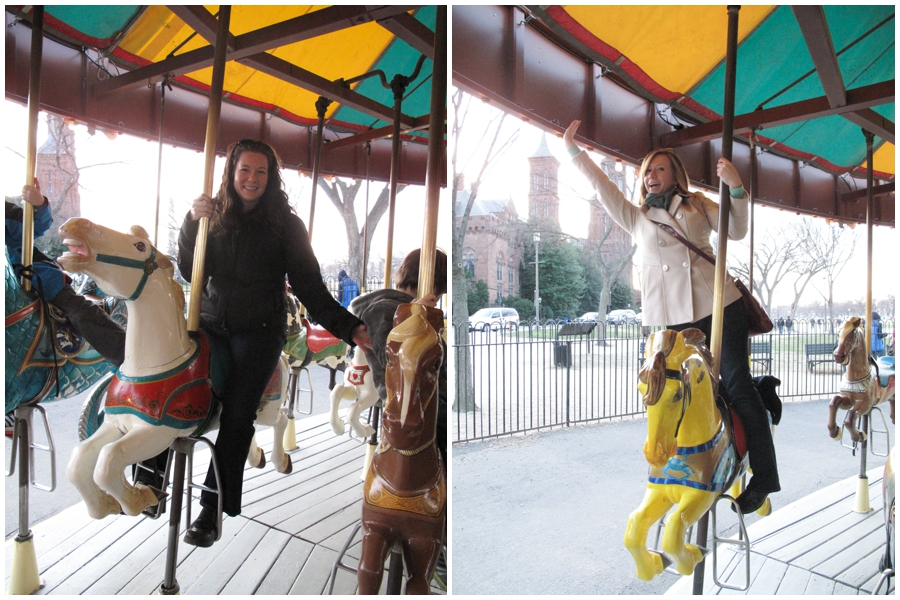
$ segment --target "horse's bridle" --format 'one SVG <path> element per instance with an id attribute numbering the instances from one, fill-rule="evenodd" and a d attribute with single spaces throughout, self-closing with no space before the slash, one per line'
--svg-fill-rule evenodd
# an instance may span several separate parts
<path id="1" fill-rule="evenodd" d="M 131 301 L 136 300 L 140 295 L 149 277 L 160 265 L 156 262 L 157 250 L 152 244 L 150 245 L 151 251 L 150 256 L 145 260 L 131 259 L 112 255 L 98 254 L 94 257 L 96 262 L 111 264 L 128 268 L 134 268 L 143 271 L 143 275 L 132 295 L 124 300 Z"/>

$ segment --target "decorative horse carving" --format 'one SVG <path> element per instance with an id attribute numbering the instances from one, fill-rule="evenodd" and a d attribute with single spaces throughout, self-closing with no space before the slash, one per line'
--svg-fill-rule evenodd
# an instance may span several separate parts
<path id="1" fill-rule="evenodd" d="M 443 327 L 442 311 L 416 304 L 405 304 L 398 307 L 386 348 L 388 363 L 386 374 L 387 397 L 382 417 L 381 440 L 365 480 L 362 519 L 363 537 L 358 574 L 359 594 L 377 594 L 381 583 L 384 563 L 394 543 L 400 543 L 409 575 L 406 586 L 406 594 L 426 594 L 441 550 L 446 518 L 446 484 L 441 455 L 435 443 L 438 406 L 437 385 L 443 350 L 439 333 Z"/>
<path id="2" fill-rule="evenodd" d="M 746 460 L 742 461 L 733 442 L 734 432 L 729 418 L 724 419 L 716 403 L 717 382 L 710 375 L 711 355 L 704 344 L 705 336 L 698 329 L 686 329 L 682 334 L 670 329 L 650 335 L 645 352 L 646 361 L 639 375 L 639 388 L 647 408 L 648 434 L 643 451 L 650 467 L 647 489 L 641 505 L 630 515 L 624 540 L 636 563 L 638 578 L 649 581 L 664 570 L 663 557 L 645 548 L 648 531 L 673 505 L 678 505 L 668 519 L 661 548 L 674 562 L 679 573 L 689 576 L 703 555 L 697 546 L 685 543 L 685 532 L 704 515 L 718 497 L 746 468 Z"/>
<path id="3" fill-rule="evenodd" d="M 6 349 L 5 370 L 5 412 L 10 412 L 20 405 L 67 398 L 81 393 L 95 383 L 104 375 L 113 371 L 114 367 L 81 338 L 74 346 L 70 342 L 77 336 L 61 335 L 64 325 L 48 314 L 53 308 L 45 311 L 45 305 L 34 292 L 24 292 L 9 262 L 8 254 L 4 251 L 6 292 L 5 297 L 5 345 Z"/>
<path id="4" fill-rule="evenodd" d="M 855 423 L 857 417 L 867 414 L 872 408 L 886 400 L 890 401 L 890 418 L 894 423 L 894 380 L 893 365 L 889 362 L 879 363 L 867 356 L 861 317 L 851 317 L 844 324 L 839 335 L 839 342 L 833 354 L 835 362 L 846 367 L 840 386 L 840 394 L 834 396 L 829 405 L 829 416 L 827 426 L 830 437 L 840 440 L 840 429 L 836 424 L 836 414 L 838 409 L 847 409 L 844 424 L 854 442 L 858 442 L 865 438 L 865 432 L 858 431 Z"/>
<path id="5" fill-rule="evenodd" d="M 282 352 L 288 356 L 289 366 L 293 369 L 299 369 L 313 363 L 328 369 L 330 373 L 329 389 L 334 389 L 336 378 L 336 372 L 340 364 L 346 360 L 348 345 L 320 326 L 311 324 L 308 319 L 300 317 L 299 302 L 292 293 L 288 293 L 288 336 Z"/>
<path id="6" fill-rule="evenodd" d="M 375 429 L 367 424 L 363 424 L 360 420 L 360 416 L 363 411 L 375 405 L 378 400 L 378 394 L 373 381 L 371 370 L 367 362 L 365 354 L 359 347 L 351 350 L 352 356 L 344 372 L 344 383 L 335 385 L 330 394 L 331 408 L 330 424 L 336 435 L 341 436 L 345 431 L 345 426 L 338 413 L 341 401 L 351 401 L 351 406 L 346 417 L 346 422 L 352 429 L 356 436 L 363 439 L 375 434 Z"/>
<path id="7" fill-rule="evenodd" d="M 201 434 L 211 429 L 217 415 L 212 405 L 214 388 L 225 379 L 224 366 L 226 361 L 202 332 L 197 340 L 189 337 L 184 316 L 184 294 L 173 278 L 174 268 L 171 261 L 150 244 L 146 231 L 135 225 L 129 234 L 119 233 L 81 218 L 73 218 L 60 227 L 60 234 L 70 250 L 58 260 L 68 271 L 88 273 L 108 294 L 125 299 L 128 309 L 125 360 L 111 382 L 105 401 L 105 419 L 94 434 L 76 446 L 67 469 L 67 476 L 85 500 L 90 515 L 97 519 L 121 512 L 133 516 L 156 504 L 161 496 L 142 484 L 132 485 L 123 477 L 126 466 L 160 454 L 175 438 Z M 279 420 L 281 397 L 287 377 L 283 360 L 279 367 L 281 384 L 275 400 L 267 397 L 261 421 L 274 424 Z M 276 457 L 276 467 L 285 462 Z M 276 431 L 276 445 L 282 436 Z"/>

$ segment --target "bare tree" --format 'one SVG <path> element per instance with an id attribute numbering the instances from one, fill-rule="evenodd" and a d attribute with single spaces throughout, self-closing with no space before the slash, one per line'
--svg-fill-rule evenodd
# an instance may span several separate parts
<path id="1" fill-rule="evenodd" d="M 453 335 L 465 330 L 468 314 L 465 271 L 461 260 L 468 220 L 482 181 L 498 158 L 517 140 L 519 131 L 512 132 L 505 140 L 501 141 L 501 132 L 506 113 L 494 109 L 487 124 L 476 123 L 466 128 L 465 123 L 474 99 L 460 90 L 455 90 L 452 96 L 452 112 L 451 139 L 453 145 L 451 159 L 453 172 L 451 192 L 452 217 L 456 228 L 452 240 L 452 305 Z M 475 410 L 472 376 L 473 371 L 468 353 L 463 353 L 456 362 L 457 380 L 457 395 L 452 409 L 461 412 L 469 412 Z M 483 147 L 487 144 L 477 176 L 470 183 L 470 193 L 467 204 L 459 210 L 457 206 L 457 199 L 460 191 L 461 175 L 470 160 L 476 160 L 476 155 L 482 156 L 480 151 Z M 476 149 L 460 158 L 460 140 L 464 135 L 473 141 L 470 147 Z"/>
<path id="2" fill-rule="evenodd" d="M 348 273 L 362 285 L 363 265 L 363 256 L 369 256 L 373 234 L 379 221 L 388 208 L 390 193 L 389 185 L 385 185 L 375 202 L 371 207 L 362 228 L 358 223 L 355 208 L 355 203 L 358 193 L 363 187 L 364 180 L 355 180 L 349 181 L 336 177 L 331 181 L 321 176 L 318 181 L 318 185 L 326 194 L 343 218 L 348 245 Z M 397 188 L 398 195 L 407 186 L 401 183 Z"/>
<path id="3" fill-rule="evenodd" d="M 805 219 L 801 226 L 805 230 L 804 243 L 804 252 L 811 256 L 818 256 L 821 263 L 820 271 L 824 276 L 824 290 L 814 286 L 823 298 L 827 315 L 833 331 L 834 324 L 833 317 L 834 300 L 833 296 L 834 286 L 840 273 L 853 256 L 858 238 L 858 234 L 850 227 L 839 223 L 830 224 L 810 219 Z M 796 307 L 799 296 L 795 300 Z"/>

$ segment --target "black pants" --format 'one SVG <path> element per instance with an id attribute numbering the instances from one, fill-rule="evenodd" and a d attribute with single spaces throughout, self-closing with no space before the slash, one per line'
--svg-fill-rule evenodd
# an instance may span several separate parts
<path id="1" fill-rule="evenodd" d="M 742 421 L 746 432 L 750 467 L 754 473 L 749 486 L 761 492 L 770 493 L 780 491 L 774 445 L 764 405 L 752 379 L 749 364 L 748 331 L 747 315 L 742 300 L 737 300 L 724 308 L 721 356 L 719 360 L 719 372 L 731 405 Z M 684 324 L 668 327 L 674 330 L 681 331 L 689 327 L 700 329 L 707 337 L 707 345 L 711 336 L 712 315 L 693 323 Z"/>
<path id="2" fill-rule="evenodd" d="M 215 453 L 222 483 L 223 509 L 226 514 L 234 516 L 240 515 L 244 466 L 254 432 L 254 422 L 261 397 L 277 365 L 285 340 L 285 333 L 279 327 L 278 331 L 264 329 L 231 335 L 227 340 L 231 353 L 232 364 L 222 401 L 219 429 L 215 445 Z M 204 491 L 201 496 L 201 506 L 212 509 L 217 507 L 216 494 Z M 214 472 L 210 465 L 205 482 L 206 487 L 217 489 Z"/>

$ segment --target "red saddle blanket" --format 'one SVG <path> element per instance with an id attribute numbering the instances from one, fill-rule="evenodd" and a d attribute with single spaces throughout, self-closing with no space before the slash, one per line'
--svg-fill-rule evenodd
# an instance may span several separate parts
<path id="1" fill-rule="evenodd" d="M 733 408 L 729 407 L 733 428 L 733 438 L 739 455 L 742 459 L 746 455 L 747 451 L 746 434 L 742 422 L 740 418 Z"/>
<path id="2" fill-rule="evenodd" d="M 110 384 L 105 406 L 105 410 L 110 414 L 133 414 L 152 424 L 183 429 L 199 428 L 206 422 L 212 401 L 212 391 L 209 378 L 210 358 L 210 347 L 206 336 L 201 331 L 200 342 L 191 357 L 183 364 L 166 372 L 152 376 L 130 378 L 117 372 Z"/>

